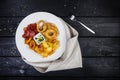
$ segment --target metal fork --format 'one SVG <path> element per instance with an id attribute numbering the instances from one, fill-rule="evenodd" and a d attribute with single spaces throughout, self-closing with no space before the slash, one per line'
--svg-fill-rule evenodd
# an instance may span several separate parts
<path id="1" fill-rule="evenodd" d="M 73 14 L 70 18 L 70 20 L 78 22 L 80 24 L 89 31 L 94 34 L 95 34 L 95 32 L 84 24 L 76 19 L 74 15 Z"/>

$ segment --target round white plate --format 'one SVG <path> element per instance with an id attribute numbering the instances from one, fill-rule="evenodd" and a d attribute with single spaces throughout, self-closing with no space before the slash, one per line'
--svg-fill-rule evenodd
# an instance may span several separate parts
<path id="1" fill-rule="evenodd" d="M 61 57 L 65 50 L 66 46 L 66 35 L 64 26 L 58 17 L 50 13 L 46 12 L 37 12 L 33 13 L 24 18 L 20 23 L 17 29 L 15 38 L 16 44 L 17 47 L 21 55 L 22 56 L 28 60 L 30 62 L 43 62 L 52 61 L 58 59 L 60 57 Z M 46 57 L 48 58 L 43 58 L 43 57 L 39 55 L 28 47 L 29 46 L 24 43 L 24 38 L 22 36 L 24 32 L 23 29 L 25 27 L 31 23 L 34 23 L 40 20 L 44 20 L 48 22 L 54 23 L 57 27 L 59 31 L 59 33 L 58 40 L 60 41 L 60 45 L 58 49 L 50 56 Z"/>

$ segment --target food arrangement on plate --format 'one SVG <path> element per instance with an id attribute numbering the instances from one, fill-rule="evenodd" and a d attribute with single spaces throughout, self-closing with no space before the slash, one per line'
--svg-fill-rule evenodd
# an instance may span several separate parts
<path id="1" fill-rule="evenodd" d="M 57 28 L 55 24 L 48 22 L 44 20 L 39 20 L 39 21 L 35 23 L 31 23 L 26 27 L 24 27 L 24 34 L 22 36 L 24 39 L 25 44 L 29 46 L 30 49 L 35 51 L 35 52 L 43 57 L 47 57 L 53 54 L 59 46 L 59 40 L 57 38 L 59 34 L 58 28 Z"/>
<path id="2" fill-rule="evenodd" d="M 66 48 L 66 35 L 65 28 L 63 27 L 67 26 L 61 21 L 61 19 L 53 14 L 46 12 L 34 12 L 36 13 L 32 13 L 24 18 L 19 24 L 17 28 L 15 38 L 16 46 L 21 55 L 21 57 L 25 59 L 30 62 L 44 62 L 53 61 L 61 57 L 63 54 Z"/>

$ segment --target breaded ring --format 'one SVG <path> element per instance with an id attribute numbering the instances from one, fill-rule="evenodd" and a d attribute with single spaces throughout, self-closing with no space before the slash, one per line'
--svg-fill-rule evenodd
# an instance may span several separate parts
<path id="1" fill-rule="evenodd" d="M 46 31 L 47 27 L 47 23 L 46 25 L 45 21 L 41 20 L 37 22 L 37 30 L 38 32 L 42 32 Z"/>
<path id="2" fill-rule="evenodd" d="M 57 32 L 59 32 L 56 26 L 57 25 L 55 25 L 51 23 L 47 23 L 47 25 L 48 29 L 52 29 L 56 31 L 58 36 L 59 33 Z"/>
<path id="3" fill-rule="evenodd" d="M 45 33 L 46 38 L 51 39 L 55 39 L 57 36 L 57 32 L 56 31 L 52 29 L 48 29 Z"/>
<path id="4" fill-rule="evenodd" d="M 34 50 L 36 45 L 34 41 L 35 40 L 31 40 L 29 44 L 29 47 Z"/>
<path id="5" fill-rule="evenodd" d="M 30 38 L 26 38 L 25 40 L 25 44 L 30 44 L 28 43 L 32 40 L 31 36 Z"/>

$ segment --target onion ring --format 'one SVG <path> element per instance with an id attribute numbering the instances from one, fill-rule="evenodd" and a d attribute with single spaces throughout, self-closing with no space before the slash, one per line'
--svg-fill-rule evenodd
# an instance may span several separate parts
<path id="1" fill-rule="evenodd" d="M 52 29 L 48 29 L 45 33 L 45 36 L 49 39 L 55 39 L 57 36 L 57 32 L 56 31 Z"/>
<path id="2" fill-rule="evenodd" d="M 55 25 L 51 23 L 47 23 L 48 30 L 49 29 L 55 30 L 57 35 L 60 34 L 57 32 L 59 32 L 56 26 L 57 25 Z"/>
<path id="3" fill-rule="evenodd" d="M 42 32 L 46 31 L 47 27 L 47 23 L 46 25 L 45 21 L 41 20 L 37 22 L 37 30 L 38 32 Z"/>
<path id="4" fill-rule="evenodd" d="M 35 40 L 31 40 L 29 44 L 29 47 L 34 50 L 34 49 L 36 45 L 34 41 Z"/>
<path id="5" fill-rule="evenodd" d="M 25 44 L 29 44 L 29 42 L 33 39 L 31 37 L 26 39 L 25 40 Z"/>

